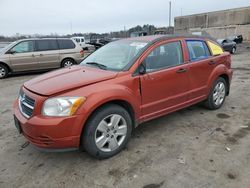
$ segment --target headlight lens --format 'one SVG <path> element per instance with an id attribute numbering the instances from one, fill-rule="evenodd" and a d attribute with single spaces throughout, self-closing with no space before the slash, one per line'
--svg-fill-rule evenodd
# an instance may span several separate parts
<path id="1" fill-rule="evenodd" d="M 80 106 L 86 99 L 85 97 L 60 97 L 56 98 L 51 98 L 46 100 L 43 106 L 42 113 L 46 116 L 70 116 L 74 115 L 77 110 Z"/>

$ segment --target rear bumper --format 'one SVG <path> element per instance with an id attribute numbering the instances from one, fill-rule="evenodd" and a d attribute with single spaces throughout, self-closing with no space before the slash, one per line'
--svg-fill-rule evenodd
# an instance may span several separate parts
<path id="1" fill-rule="evenodd" d="M 228 73 L 230 82 L 230 84 L 233 76 L 233 69 L 229 69 L 229 73 L 228 71 L 229 75 Z"/>
<path id="2" fill-rule="evenodd" d="M 30 119 L 26 119 L 21 113 L 18 106 L 16 101 L 13 107 L 15 117 L 19 122 L 20 128 L 21 126 L 22 133 L 27 140 L 37 147 L 42 149 L 59 150 L 72 148 L 71 149 L 79 148 L 80 144 L 81 131 L 83 127 L 84 117 L 83 115 L 78 115 L 70 117 L 49 118 L 41 115 L 36 116 L 32 116 Z"/>
<path id="3" fill-rule="evenodd" d="M 75 61 L 78 65 L 79 64 L 84 60 L 84 56 L 83 58 L 75 59 Z"/>

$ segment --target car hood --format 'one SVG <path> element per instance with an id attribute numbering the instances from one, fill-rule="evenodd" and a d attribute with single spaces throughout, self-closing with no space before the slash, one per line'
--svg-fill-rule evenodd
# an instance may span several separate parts
<path id="1" fill-rule="evenodd" d="M 29 81 L 24 84 L 24 87 L 32 92 L 36 93 L 40 95 L 47 96 L 54 95 L 58 93 L 65 92 L 69 90 L 74 89 L 88 85 L 115 78 L 118 73 L 116 72 L 109 71 L 83 66 L 77 65 L 79 66 L 73 66 L 69 68 L 65 68 L 45 74 L 41 76 L 35 78 Z"/>

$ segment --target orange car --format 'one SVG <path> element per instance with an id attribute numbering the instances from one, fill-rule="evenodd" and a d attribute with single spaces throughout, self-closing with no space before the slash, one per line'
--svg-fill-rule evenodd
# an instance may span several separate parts
<path id="1" fill-rule="evenodd" d="M 18 129 L 31 143 L 40 148 L 54 150 L 63 150 L 79 148 L 83 148 L 94 157 L 101 159 L 111 157 L 121 151 L 127 143 L 133 130 L 141 123 L 167 114 L 203 101 L 208 108 L 213 110 L 221 107 L 229 93 L 232 74 L 230 54 L 222 50 L 219 44 L 207 38 L 190 36 L 161 36 L 160 35 L 126 39 L 110 43 L 90 55 L 79 65 L 48 73 L 26 82 L 21 88 L 19 97 L 13 105 L 15 124 Z"/>

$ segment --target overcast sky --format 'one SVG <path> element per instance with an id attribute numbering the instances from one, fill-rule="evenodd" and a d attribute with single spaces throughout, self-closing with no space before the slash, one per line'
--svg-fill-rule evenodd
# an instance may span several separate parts
<path id="1" fill-rule="evenodd" d="M 0 35 L 10 36 L 17 33 L 26 34 L 36 34 L 34 33 L 45 34 L 55 33 L 62 34 L 71 34 L 71 24 L 73 33 L 78 32 L 106 32 L 123 30 L 125 25 L 127 29 L 136 25 L 151 24 L 158 26 L 168 26 L 169 14 L 169 0 L 40 0 L 0 0 Z M 172 17 L 191 14 L 227 9 L 239 7 L 250 6 L 250 0 L 209 0 L 205 1 L 201 0 L 172 0 Z"/>

